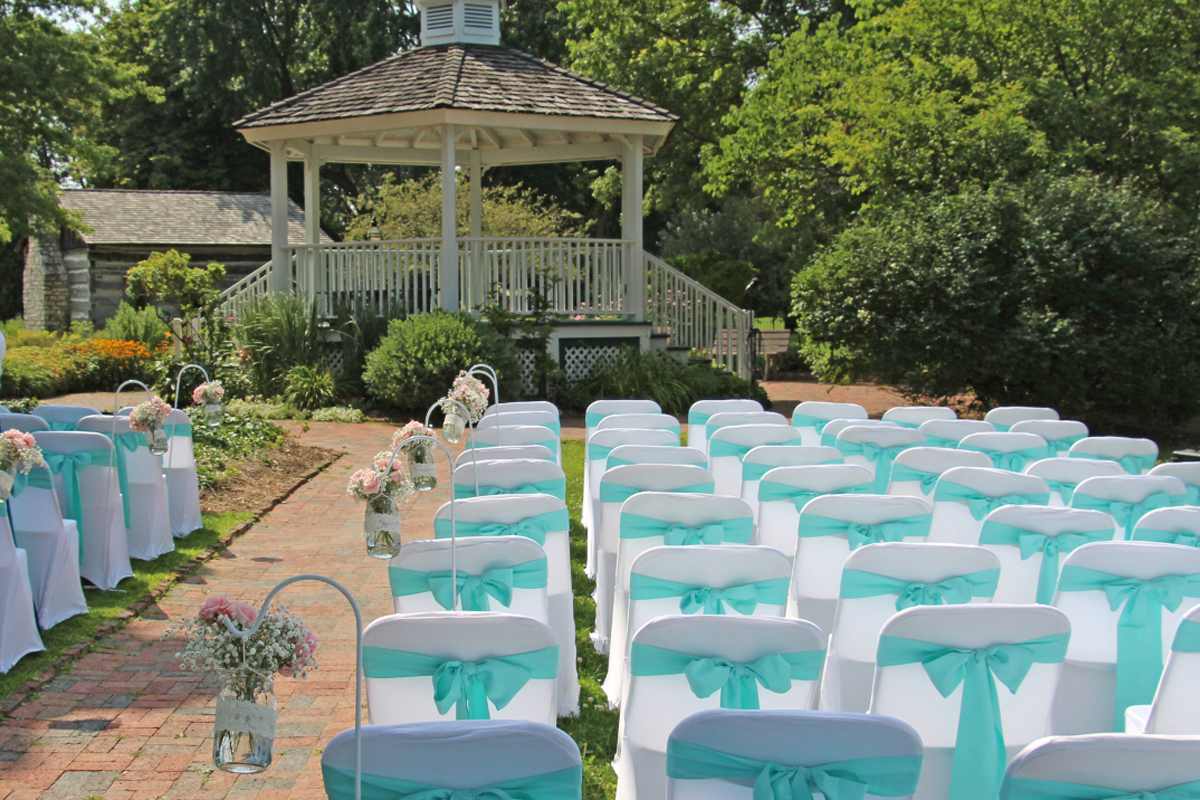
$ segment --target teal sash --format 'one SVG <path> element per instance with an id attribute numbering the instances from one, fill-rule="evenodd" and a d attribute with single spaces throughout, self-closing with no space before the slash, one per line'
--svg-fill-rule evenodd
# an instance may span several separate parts
<path id="1" fill-rule="evenodd" d="M 691 655 L 634 641 L 630 655 L 630 673 L 637 676 L 658 676 L 684 674 L 695 697 L 706 698 L 720 690 L 720 707 L 736 709 L 759 709 L 758 684 L 774 693 L 781 694 L 790 690 L 792 681 L 815 681 L 820 677 L 825 657 L 825 649 L 768 655 L 751 662 L 737 663 L 720 658 L 711 658 Z"/>
<path id="2" fill-rule="evenodd" d="M 495 522 L 473 522 L 457 521 L 455 527 L 457 536 L 523 536 L 533 540 L 544 547 L 547 532 L 551 530 L 560 531 L 569 530 L 569 511 L 564 508 L 532 516 L 510 524 Z M 449 518 L 437 517 L 434 521 L 435 539 L 451 538 L 451 522 Z"/>
<path id="3" fill-rule="evenodd" d="M 44 420 L 46 423 L 50 431 L 60 431 L 73 432 L 77 430 L 77 423 L 66 421 L 56 421 Z"/>
<path id="4" fill-rule="evenodd" d="M 997 422 L 992 422 L 997 432 L 1009 432 L 1011 428 L 1011 425 L 1002 424 Z"/>
<path id="5" fill-rule="evenodd" d="M 1051 493 L 1058 492 L 1066 506 L 1071 506 L 1075 489 L 1078 485 L 1078 483 L 1054 480 L 1049 478 L 1042 478 L 1047 484 Z"/>
<path id="6" fill-rule="evenodd" d="M 510 567 L 485 570 L 477 576 L 460 570 L 456 574 L 457 589 L 462 611 L 491 611 L 489 595 L 507 608 L 511 605 L 513 588 L 528 589 L 546 588 L 547 582 L 547 559 L 543 557 Z M 438 603 L 447 610 L 453 610 L 453 596 L 454 588 L 449 571 L 425 572 L 390 567 L 388 573 L 393 596 L 400 597 L 430 592 Z"/>
<path id="7" fill-rule="evenodd" d="M 743 461 L 742 472 L 742 481 L 760 481 L 766 473 L 772 469 L 776 469 L 778 465 L 774 465 Z M 827 460 L 819 462 L 814 462 L 814 465 L 819 464 L 839 464 L 844 463 L 844 459 L 840 457 L 832 457 Z"/>
<path id="8" fill-rule="evenodd" d="M 974 519 L 982 520 L 992 511 L 1004 505 L 1047 505 L 1049 501 L 1049 493 L 1014 494 L 995 497 L 985 495 L 978 491 L 946 480 L 940 480 L 936 485 L 933 501 L 957 501 L 966 503 Z"/>
<path id="9" fill-rule="evenodd" d="M 603 418 L 609 415 L 608 414 L 597 412 L 585 412 L 585 428 L 595 428 Z"/>
<path id="10" fill-rule="evenodd" d="M 672 521 L 668 521 L 631 513 L 621 513 L 618 533 L 621 539 L 635 539 L 662 536 L 665 544 L 673 546 L 728 543 L 749 544 L 753 533 L 753 517 L 737 517 L 692 527 Z"/>
<path id="11" fill-rule="evenodd" d="M 1055 536 L 1048 536 L 988 519 L 983 524 L 979 541 L 980 545 L 1007 545 L 1020 547 L 1021 560 L 1028 560 L 1037 552 L 1043 555 L 1037 591 L 1036 602 L 1048 605 L 1052 604 L 1058 581 L 1060 553 L 1069 553 L 1085 543 L 1111 541 L 1113 534 L 1111 530 L 1100 530 L 1065 533 Z"/>
<path id="12" fill-rule="evenodd" d="M 922 493 L 926 495 L 931 493 L 942 473 L 930 472 L 903 465 L 893 464 L 889 482 L 919 482 Z"/>
<path id="13" fill-rule="evenodd" d="M 179 437 L 192 438 L 193 432 L 193 427 L 191 423 L 182 423 L 174 425 L 168 424 L 163 426 L 167 438 L 179 436 Z"/>
<path id="14" fill-rule="evenodd" d="M 1167 531 L 1138 527 L 1134 529 L 1133 541 L 1145 541 L 1174 544 L 1200 548 L 1200 534 L 1187 530 Z"/>
<path id="15" fill-rule="evenodd" d="M 929 535 L 932 515 L 927 513 L 903 517 L 877 524 L 865 524 L 808 513 L 801 513 L 798 528 L 798 537 L 809 538 L 838 535 L 845 535 L 851 551 L 862 545 L 885 542 L 898 542 L 908 537 L 923 537 Z"/>
<path id="16" fill-rule="evenodd" d="M 1007 452 L 977 446 L 960 444 L 958 450 L 981 452 L 990 458 L 995 468 L 1019 473 L 1023 471 L 1025 467 L 1029 462 L 1051 457 L 1053 453 L 1049 448 L 1043 447 L 1028 448 Z"/>
<path id="17" fill-rule="evenodd" d="M 721 440 L 713 440 L 709 443 L 709 458 L 728 457 L 736 457 L 741 461 L 750 450 L 763 445 L 743 445 Z M 784 442 L 774 442 L 769 446 L 800 446 L 802 441 L 798 434 L 795 439 Z"/>
<path id="18" fill-rule="evenodd" d="M 963 686 L 959 720 L 948 800 L 986 800 L 997 796 L 1007 761 L 995 678 L 999 679 L 1015 694 L 1034 663 L 1062 663 L 1067 649 L 1070 634 L 1065 633 L 1022 642 L 977 649 L 964 649 L 899 637 L 881 636 L 877 653 L 877 665 L 883 667 L 921 663 L 934 686 L 943 697 L 949 697 L 959 685 Z"/>
<path id="19" fill-rule="evenodd" d="M 1177 610 L 1185 597 L 1200 597 L 1200 575 L 1169 575 L 1146 581 L 1122 577 L 1104 572 L 1068 565 L 1063 568 L 1058 587 L 1059 592 L 1090 591 L 1104 591 L 1112 611 L 1121 610 L 1117 631 L 1116 702 L 1114 717 L 1114 730 L 1123 730 L 1125 711 L 1129 705 L 1151 704 L 1162 673 L 1162 612 L 1164 608 L 1170 611 Z"/>
<path id="20" fill-rule="evenodd" d="M 680 597 L 679 607 L 683 614 L 724 615 L 726 605 L 742 615 L 752 615 L 758 604 L 786 605 L 789 578 L 767 580 L 723 588 L 686 584 L 653 577 L 634 572 L 630 576 L 630 600 L 644 600 Z"/>
<path id="21" fill-rule="evenodd" d="M 609 455 L 605 462 L 606 469 L 611 469 L 615 467 L 622 466 L 632 465 L 636 463 L 655 463 L 653 462 L 636 462 L 614 457 Z M 687 463 L 689 465 L 707 468 L 708 464 L 707 459 L 703 458 L 690 462 L 671 462 L 675 464 Z"/>
<path id="22" fill-rule="evenodd" d="M 916 606 L 967 603 L 974 597 L 991 597 L 995 593 L 1000 570 L 996 568 L 974 572 L 948 578 L 935 583 L 909 582 L 873 573 L 850 569 L 843 569 L 841 582 L 840 597 L 844 599 L 856 599 L 895 594 L 897 598 L 895 605 L 897 611 Z"/>
<path id="23" fill-rule="evenodd" d="M 581 800 L 582 765 L 563 770 L 466 790 L 456 790 L 366 773 L 361 774 L 361 800 Z M 323 764 L 321 766 L 326 796 L 331 800 L 355 800 L 355 772 Z"/>
<path id="24" fill-rule="evenodd" d="M 1177 652 L 1200 653 L 1200 622 L 1184 619 L 1179 623 L 1171 649 Z"/>
<path id="25" fill-rule="evenodd" d="M 1070 457 L 1097 460 L 1114 461 L 1120 464 L 1127 473 L 1140 476 L 1144 470 L 1149 470 L 1154 466 L 1157 459 L 1156 454 L 1148 453 L 1140 456 L 1132 455 L 1115 458 L 1078 452 L 1070 454 Z"/>
<path id="26" fill-rule="evenodd" d="M 1114 789 L 1073 783 L 1009 776 L 1004 783 L 1001 796 L 1004 800 L 1200 800 L 1200 780 L 1150 791 L 1127 792 Z"/>
<path id="27" fill-rule="evenodd" d="M 605 446 L 589 443 L 587 446 L 587 456 L 588 460 L 596 460 L 607 459 L 612 450 L 619 445 L 609 446 Z"/>
<path id="28" fill-rule="evenodd" d="M 473 437 L 466 445 L 467 449 L 483 449 L 501 446 L 533 446 L 538 445 L 545 446 L 553 452 L 557 452 L 560 442 L 559 437 L 553 437 L 539 441 L 533 442 L 524 442 L 519 445 L 515 445 L 476 441 Z"/>
<path id="29" fill-rule="evenodd" d="M 131 502 L 129 490 L 126 455 L 125 451 L 134 452 L 141 446 L 148 447 L 144 433 L 132 432 L 134 433 L 118 434 L 114 437 L 110 434 L 106 434 L 114 443 L 113 451 L 115 455 L 120 489 L 123 501 L 124 523 L 128 530 L 131 526 Z"/>
<path id="30" fill-rule="evenodd" d="M 1187 490 L 1186 499 L 1184 504 L 1194 506 L 1200 505 L 1200 485 L 1185 484 Z"/>
<path id="31" fill-rule="evenodd" d="M 459 499 L 473 497 L 530 494 L 546 494 L 554 496 L 561 500 L 565 499 L 566 485 L 565 478 L 559 478 L 534 483 L 521 485 L 511 488 L 505 488 L 498 486 L 481 484 L 477 495 L 474 486 L 470 481 L 454 484 L 454 498 Z"/>
<path id="32" fill-rule="evenodd" d="M 1111 515 L 1126 532 L 1125 538 L 1130 540 L 1138 520 L 1148 512 L 1159 508 L 1170 507 L 1173 503 L 1172 496 L 1166 492 L 1154 492 L 1138 503 L 1128 503 L 1098 498 L 1088 495 L 1075 493 L 1072 500 L 1072 507 L 1102 511 Z"/>
<path id="33" fill-rule="evenodd" d="M 854 456 L 863 456 L 871 463 L 875 464 L 875 476 L 869 492 L 879 494 L 885 493 L 891 476 L 892 464 L 896 456 L 903 451 L 919 445 L 915 444 L 896 445 L 889 447 L 883 447 L 870 443 L 864 443 L 860 444 L 838 440 L 835 445 L 840 452 L 847 458 Z"/>
<path id="34" fill-rule="evenodd" d="M 895 756 L 855 759 L 812 766 L 782 764 L 757 761 L 713 750 L 669 737 L 667 747 L 667 776 L 677 780 L 725 779 L 744 785 L 753 784 L 753 800 L 813 800 L 816 791 L 827 800 L 861 800 L 866 794 L 889 797 L 903 797 L 914 793 L 919 779 L 923 755 Z"/>
<path id="35" fill-rule="evenodd" d="M 832 420 L 820 418 L 800 413 L 794 413 L 791 422 L 792 426 L 797 428 L 806 427 L 810 427 L 815 429 L 816 433 L 822 434 L 826 425 Z"/>
<path id="36" fill-rule="evenodd" d="M 709 419 L 712 415 L 695 412 L 689 410 L 687 422 L 689 429 L 689 437 L 692 432 L 692 428 L 699 426 L 706 426 Z"/>
<path id="37" fill-rule="evenodd" d="M 488 700 L 498 709 L 503 709 L 530 679 L 553 679 L 557 677 L 558 649 L 557 645 L 533 651 L 471 662 L 443 659 L 430 655 L 370 646 L 363 646 L 363 667 L 366 678 L 393 678 L 431 676 L 433 680 L 434 700 L 439 713 L 444 715 L 454 706 L 457 719 L 490 719 Z"/>
<path id="38" fill-rule="evenodd" d="M 761 480 L 758 487 L 758 503 L 788 500 L 793 502 L 797 511 L 801 511 L 808 502 L 816 497 L 828 494 L 859 494 L 870 493 L 871 484 L 867 483 L 836 489 L 826 492 L 818 492 L 772 481 Z"/>
<path id="39" fill-rule="evenodd" d="M 926 442 L 923 446 L 930 447 L 935 447 L 951 449 L 958 449 L 961 440 L 940 437 L 926 433 Z"/>
<path id="40" fill-rule="evenodd" d="M 1049 449 L 1052 455 L 1064 451 L 1068 451 L 1072 445 L 1081 440 L 1088 437 L 1087 433 L 1064 436 L 1052 439 L 1047 438 Z"/>
<path id="41" fill-rule="evenodd" d="M 83 524 L 82 503 L 78 472 L 91 466 L 112 466 L 113 450 L 105 449 L 66 454 L 53 453 L 44 451 L 43 456 L 49 470 L 55 474 L 61 474 L 63 479 L 65 498 L 72 517 L 76 521 L 82 536 Z M 123 501 L 128 509 L 127 487 L 122 493 Z"/>
<path id="42" fill-rule="evenodd" d="M 621 503 L 639 493 L 652 490 L 644 488 L 602 481 L 600 485 L 599 497 L 600 503 Z M 694 493 L 713 494 L 715 486 L 710 480 L 709 482 L 685 486 L 674 489 L 664 490 L 674 493 Z"/>

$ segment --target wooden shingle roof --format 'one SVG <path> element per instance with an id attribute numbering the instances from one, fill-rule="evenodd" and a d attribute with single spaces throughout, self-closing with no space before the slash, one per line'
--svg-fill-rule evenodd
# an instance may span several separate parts
<path id="1" fill-rule="evenodd" d="M 411 49 L 245 116 L 234 125 L 240 129 L 427 110 L 443 108 L 556 116 L 586 117 L 673 123 L 678 117 L 646 101 L 513 48 L 474 44 L 452 44 Z"/>

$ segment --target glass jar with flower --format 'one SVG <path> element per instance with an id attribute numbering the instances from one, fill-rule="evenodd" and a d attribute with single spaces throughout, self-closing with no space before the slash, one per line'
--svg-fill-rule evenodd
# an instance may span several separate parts
<path id="1" fill-rule="evenodd" d="M 33 468 L 45 466 L 42 453 L 32 434 L 14 430 L 6 430 L 0 437 L 0 503 L 6 502 L 12 492 L 18 470 L 22 474 L 28 474 Z"/>
<path id="2" fill-rule="evenodd" d="M 442 408 L 445 418 L 442 429 L 444 439 L 453 444 L 460 441 L 468 421 L 462 415 L 462 409 L 466 409 L 472 423 L 478 423 L 486 410 L 489 392 L 482 382 L 464 372 L 460 372 L 459 376 L 455 378 L 451 389 L 442 403 Z"/>
<path id="3" fill-rule="evenodd" d="M 161 455 L 167 452 L 168 446 L 168 441 L 164 427 L 166 421 L 170 416 L 172 410 L 170 406 L 158 396 L 153 396 L 150 401 L 140 404 L 134 408 L 129 417 L 130 430 L 144 433 L 151 453 Z"/>
<path id="4" fill-rule="evenodd" d="M 193 401 L 195 405 L 202 406 L 206 424 L 211 427 L 218 427 L 223 419 L 223 408 L 222 404 L 224 393 L 224 389 L 219 381 L 212 381 L 199 385 L 193 392 Z"/>
<path id="5" fill-rule="evenodd" d="M 391 451 L 382 451 L 376 455 L 371 467 L 361 469 L 352 474 L 347 489 L 349 496 L 366 503 L 364 519 L 364 533 L 368 556 L 380 559 L 389 559 L 399 554 L 401 547 L 401 525 L 397 505 L 413 491 L 413 484 L 401 462 L 393 459 Z"/>
<path id="6" fill-rule="evenodd" d="M 423 492 L 431 490 L 437 486 L 437 475 L 433 457 L 433 443 L 429 441 L 419 441 L 404 444 L 401 450 L 405 454 L 408 470 L 413 486 L 419 491 Z M 392 448 L 415 436 L 427 436 L 432 437 L 436 434 L 433 429 L 415 420 L 408 423 L 393 434 L 392 441 Z"/>

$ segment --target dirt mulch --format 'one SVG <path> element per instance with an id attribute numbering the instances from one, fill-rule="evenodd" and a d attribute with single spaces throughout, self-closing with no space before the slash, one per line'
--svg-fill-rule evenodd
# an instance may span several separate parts
<path id="1" fill-rule="evenodd" d="M 279 448 L 270 450 L 260 457 L 231 461 L 225 466 L 237 469 L 238 476 L 219 488 L 202 490 L 200 496 L 202 511 L 210 513 L 237 511 L 256 511 L 294 486 L 298 477 L 328 464 L 340 455 L 338 451 L 298 444 L 292 436 L 287 436 Z"/>

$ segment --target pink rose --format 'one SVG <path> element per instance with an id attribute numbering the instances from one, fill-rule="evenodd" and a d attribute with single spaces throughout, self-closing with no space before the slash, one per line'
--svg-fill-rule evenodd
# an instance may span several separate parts
<path id="1" fill-rule="evenodd" d="M 192 396 L 194 404 L 198 405 L 202 404 L 204 399 L 203 396 L 204 385 L 196 387 Z"/>
<path id="2" fill-rule="evenodd" d="M 232 611 L 234 604 L 226 595 L 211 597 L 202 605 L 198 616 L 202 621 L 213 621 L 219 616 L 224 616 L 232 618 Z"/>
<path id="3" fill-rule="evenodd" d="M 376 494 L 380 488 L 380 478 L 378 474 L 371 469 L 362 479 L 362 488 L 364 492 L 369 495 Z"/>

